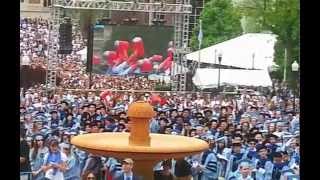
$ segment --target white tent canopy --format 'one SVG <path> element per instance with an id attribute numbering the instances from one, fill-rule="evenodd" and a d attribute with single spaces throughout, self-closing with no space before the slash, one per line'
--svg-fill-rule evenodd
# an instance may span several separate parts
<path id="1" fill-rule="evenodd" d="M 267 70 L 253 70 L 231 69 L 221 69 L 220 72 L 220 85 L 230 85 L 237 86 L 235 85 L 250 86 L 260 86 L 267 87 L 272 86 L 272 82 L 270 78 L 269 74 Z M 197 69 L 195 76 L 193 77 L 193 81 L 195 85 L 202 89 L 207 88 L 212 88 L 217 87 L 218 83 L 218 69 L 211 69 L 205 68 L 203 69 Z"/>
<path id="2" fill-rule="evenodd" d="M 85 62 L 87 57 L 87 47 L 85 47 L 85 48 L 75 53 L 78 55 L 81 55 L 81 60 Z"/>
<path id="3" fill-rule="evenodd" d="M 218 64 L 218 55 L 221 51 L 222 55 L 222 59 L 221 64 L 223 65 L 249 69 L 266 69 L 272 64 L 274 52 L 274 47 L 276 40 L 276 35 L 272 34 L 254 33 L 248 33 L 233 39 L 211 46 L 200 50 L 200 62 L 205 63 Z M 188 60 L 199 61 L 199 51 L 196 51 L 186 55 Z"/>
<path id="4" fill-rule="evenodd" d="M 188 68 L 183 66 L 176 63 L 174 63 L 172 68 L 173 72 L 172 75 L 174 75 L 188 72 Z"/>

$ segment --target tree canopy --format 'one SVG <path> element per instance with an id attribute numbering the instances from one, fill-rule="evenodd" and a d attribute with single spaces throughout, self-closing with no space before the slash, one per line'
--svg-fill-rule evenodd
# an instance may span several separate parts
<path id="1" fill-rule="evenodd" d="M 283 78 L 282 76 L 284 69 L 285 62 L 284 55 L 284 49 L 288 50 L 287 51 L 287 77 L 295 78 L 289 75 L 293 72 L 291 72 L 291 65 L 295 60 L 299 62 L 300 42 L 300 7 L 299 0 L 242 0 L 237 4 L 237 8 L 242 16 L 249 17 L 252 19 L 251 25 L 254 25 L 257 31 L 263 31 L 267 30 L 270 31 L 278 36 L 277 39 L 278 41 L 275 47 L 276 54 L 275 55 L 275 60 L 277 64 L 281 67 L 278 73 L 278 78 Z"/>
<path id="2" fill-rule="evenodd" d="M 242 33 L 241 22 L 240 23 L 241 18 L 240 14 L 235 9 L 231 0 L 211 0 L 205 4 L 205 7 L 202 12 L 200 18 L 202 22 L 203 39 L 202 48 L 221 42 L 222 42 L 240 35 Z M 194 50 L 198 48 L 198 38 L 197 38 L 199 30 L 199 25 L 194 29 L 191 41 L 191 46 Z"/>
<path id="3" fill-rule="evenodd" d="M 235 1 L 229 0 L 211 0 L 205 4 L 204 9 L 201 14 L 203 33 L 203 41 L 202 48 L 231 39 L 243 33 L 258 33 L 267 31 L 277 35 L 277 43 L 275 47 L 275 61 L 280 67 L 279 71 L 277 72 L 278 78 L 283 78 L 283 74 L 285 61 L 284 56 L 284 50 L 287 49 L 287 74 L 288 80 L 296 78 L 291 76 L 291 65 L 295 60 L 299 62 L 300 42 L 300 0 L 239 0 Z M 194 50 L 198 48 L 198 37 L 199 27 L 195 27 L 191 40 L 191 46 Z"/>

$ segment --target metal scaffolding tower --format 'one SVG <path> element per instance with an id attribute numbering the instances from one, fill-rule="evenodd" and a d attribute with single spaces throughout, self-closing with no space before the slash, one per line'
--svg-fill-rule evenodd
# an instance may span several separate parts
<path id="1" fill-rule="evenodd" d="M 185 55 L 190 52 L 191 52 L 189 46 L 188 48 L 189 40 L 189 24 L 190 14 L 184 13 L 186 14 L 176 14 L 174 18 L 175 18 L 175 27 L 174 32 L 175 36 L 174 37 L 176 50 L 174 60 L 173 70 L 172 75 L 173 73 L 172 80 L 172 90 L 175 91 L 185 91 L 186 89 L 186 73 L 183 69 L 187 68 L 187 61 Z M 176 0 L 176 4 L 190 4 L 190 0 Z"/>
<path id="2" fill-rule="evenodd" d="M 189 36 L 190 38 L 194 29 L 198 25 L 200 16 L 203 9 L 204 8 L 205 0 L 195 0 L 194 2 L 193 0 L 192 9 L 192 13 L 190 15 L 189 32 Z"/>
<path id="3" fill-rule="evenodd" d="M 54 0 L 51 10 L 51 17 L 52 21 L 50 27 L 48 55 L 48 64 L 46 82 L 47 93 L 50 90 L 55 90 L 57 81 L 58 53 L 57 51 L 59 47 L 58 42 L 58 38 L 59 26 L 63 19 L 64 12 L 70 10 L 95 10 L 97 13 L 105 11 L 116 11 L 139 12 L 155 13 L 170 14 L 174 14 L 174 22 L 175 26 L 174 31 L 174 38 L 175 52 L 174 63 L 186 67 L 186 60 L 184 55 L 191 51 L 188 47 L 189 35 L 189 23 L 190 15 L 192 12 L 192 7 L 190 4 L 190 0 L 177 0 L 175 4 L 169 4 L 162 2 L 145 3 L 134 1 L 127 2 L 119 1 L 97 0 Z M 182 81 L 178 82 L 173 81 L 173 90 L 184 91 L 185 89 L 185 75 L 183 75 Z M 173 70 L 172 75 L 179 73 L 182 74 L 182 68 Z M 179 83 L 179 88 L 175 88 L 177 83 Z"/>
<path id="4" fill-rule="evenodd" d="M 198 26 L 201 13 L 204 7 L 205 1 L 206 0 L 196 0 L 192 1 L 192 13 L 190 15 L 189 32 L 189 37 L 191 38 L 193 32 L 196 27 Z M 192 74 L 194 74 L 195 73 L 198 66 L 198 62 L 197 61 L 193 61 L 190 65 L 190 68 L 189 68 Z"/>
<path id="5" fill-rule="evenodd" d="M 49 26 L 49 31 L 48 52 L 47 66 L 46 83 L 46 88 L 47 92 L 50 90 L 54 90 L 56 86 L 57 81 L 57 77 L 58 59 L 58 52 L 59 46 L 58 42 L 59 30 L 59 26 L 62 21 L 63 17 L 63 12 L 62 8 L 58 7 L 56 8 L 52 8 L 51 15 L 51 20 L 52 20 Z M 56 2 L 58 4 L 63 2 L 63 0 L 55 0 L 55 4 Z"/>

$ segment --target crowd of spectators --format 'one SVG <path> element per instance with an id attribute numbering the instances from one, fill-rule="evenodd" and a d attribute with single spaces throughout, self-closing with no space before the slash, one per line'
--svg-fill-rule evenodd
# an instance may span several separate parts
<path id="1" fill-rule="evenodd" d="M 299 178 L 300 155 L 299 150 L 300 144 L 299 140 L 300 110 L 298 98 L 294 99 L 293 92 L 284 85 L 276 85 L 272 93 L 242 90 L 232 95 L 223 94 L 183 93 L 168 92 L 164 93 L 136 93 L 130 90 L 153 90 L 156 82 L 144 77 L 114 77 L 99 75 L 94 75 L 92 79 L 93 84 L 91 92 L 80 90 L 88 87 L 88 76 L 85 72 L 85 66 L 80 57 L 75 52 L 83 48 L 82 39 L 80 34 L 74 38 L 76 46 L 72 55 L 59 56 L 59 74 L 61 81 L 57 91 L 47 96 L 41 83 L 35 84 L 27 88 L 22 88 L 20 95 L 20 166 L 21 176 L 31 176 L 35 179 L 57 179 L 61 180 L 86 179 L 114 179 L 122 175 L 122 160 L 111 157 L 102 157 L 82 151 L 70 144 L 70 139 L 80 134 L 106 132 L 130 132 L 130 120 L 127 116 L 128 105 L 138 100 L 148 101 L 152 104 L 157 115 L 150 120 L 150 133 L 156 133 L 185 136 L 202 139 L 208 142 L 210 149 L 200 154 L 180 159 L 168 159 L 158 163 L 154 168 L 155 179 L 175 179 L 214 180 L 219 178 L 232 179 L 280 180 L 294 178 Z M 36 65 L 46 67 L 48 32 L 48 21 L 40 19 L 36 20 L 26 18 L 21 20 L 21 55 L 27 63 L 22 66 Z M 110 89 L 101 93 L 98 89 Z M 115 90 L 129 90 L 125 92 L 120 92 Z M 67 88 L 79 90 L 64 90 Z"/>
<path id="2" fill-rule="evenodd" d="M 262 94 L 250 94 L 245 91 L 236 96 L 201 94 L 178 94 L 169 92 L 161 94 L 124 92 L 114 92 L 110 91 L 102 93 L 91 92 L 87 93 L 81 92 L 62 91 L 47 97 L 40 88 L 21 92 L 20 120 L 22 129 L 21 138 L 29 145 L 23 148 L 29 150 L 30 154 L 27 158 L 32 168 L 24 171 L 31 171 L 35 177 L 44 177 L 47 170 L 42 166 L 46 166 L 42 150 L 38 152 L 39 156 L 32 155 L 40 139 L 45 149 L 50 148 L 50 142 L 55 139 L 62 151 L 68 148 L 71 160 L 67 158 L 65 169 L 60 169 L 66 180 L 69 171 L 77 171 L 72 175 L 79 179 L 91 172 L 97 177 L 118 176 L 121 172 L 121 160 L 110 157 L 98 157 L 83 152 L 69 144 L 72 137 L 80 134 L 104 132 L 130 132 L 129 120 L 126 113 L 129 104 L 137 100 L 142 99 L 151 103 L 158 115 L 150 121 L 150 129 L 151 133 L 179 135 L 202 139 L 207 141 L 210 145 L 211 149 L 198 156 L 187 157 L 182 160 L 167 160 L 160 163 L 154 168 L 156 177 L 162 177 L 163 173 L 176 177 L 186 176 L 194 179 L 201 178 L 214 178 L 223 177 L 227 179 L 238 178 L 242 173 L 240 166 L 248 166 L 251 176 L 257 179 L 280 179 L 280 177 L 299 176 L 299 105 L 293 110 L 292 98 L 285 98 L 278 96 L 266 96 Z M 99 163 L 99 170 L 89 169 L 95 165 L 84 166 L 89 163 Z"/>
<path id="3" fill-rule="evenodd" d="M 22 76 L 23 80 L 22 85 L 24 87 L 29 87 L 35 85 L 45 84 L 45 73 L 37 73 L 35 77 L 41 76 L 41 80 L 37 80 L 29 76 L 34 72 L 44 71 L 47 67 L 46 61 L 48 57 L 49 24 L 47 20 L 39 19 L 22 18 L 20 25 L 20 42 L 22 74 L 27 74 Z M 86 65 L 81 56 L 78 52 L 85 48 L 86 40 L 81 35 L 79 28 L 73 28 L 73 52 L 69 55 L 58 55 L 58 69 L 57 67 L 58 75 L 58 87 L 70 89 L 84 89 L 89 87 L 89 77 L 87 72 L 86 74 Z M 109 76 L 97 74 L 92 74 L 92 89 L 98 89 L 102 88 L 107 89 L 132 90 L 132 89 L 139 90 L 153 90 L 155 86 L 156 81 L 152 81 L 142 77 L 129 76 L 124 78 L 124 77 Z M 23 83 L 31 79 L 34 83 Z"/>

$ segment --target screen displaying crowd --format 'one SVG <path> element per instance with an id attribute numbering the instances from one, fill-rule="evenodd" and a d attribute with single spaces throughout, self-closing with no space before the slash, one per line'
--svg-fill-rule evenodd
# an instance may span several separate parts
<path id="1" fill-rule="evenodd" d="M 120 25 L 113 26 L 111 25 L 102 26 L 104 25 L 97 25 L 94 29 L 94 38 L 93 45 L 94 53 L 93 60 L 94 72 L 97 73 L 113 75 L 121 75 L 119 76 L 134 74 L 157 74 L 170 75 L 171 68 L 173 60 L 173 55 L 174 51 L 172 39 L 173 39 L 173 28 L 164 26 L 148 26 Z"/>
<path id="2" fill-rule="evenodd" d="M 275 93 L 253 93 L 245 90 L 236 95 L 219 95 L 196 93 L 137 93 L 129 89 L 142 90 L 153 90 L 155 82 L 143 77 L 111 77 L 100 75 L 95 75 L 93 89 L 105 88 L 111 90 L 101 92 L 71 91 L 60 90 L 47 96 L 41 85 L 35 85 L 21 90 L 20 97 L 20 167 L 21 177 L 28 176 L 34 179 L 91 179 L 115 179 L 123 174 L 122 160 L 111 157 L 102 157 L 82 151 L 69 143 L 71 138 L 80 134 L 106 132 L 130 132 L 130 120 L 127 116 L 128 105 L 138 100 L 144 100 L 153 105 L 157 115 L 150 120 L 150 132 L 155 133 L 176 135 L 202 139 L 208 142 L 210 149 L 200 154 L 180 159 L 168 159 L 158 163 L 154 168 L 155 179 L 188 179 L 211 180 L 220 178 L 231 179 L 246 179 L 271 180 L 299 178 L 300 150 L 299 129 L 300 125 L 299 110 L 299 98 L 293 99 L 292 91 L 285 87 L 275 87 Z M 74 53 L 68 56 L 61 57 L 62 64 L 60 73 L 62 77 L 60 88 L 72 88 L 83 89 L 88 81 L 79 57 Z M 30 34 L 49 27 L 40 25 L 45 20 L 37 19 L 21 20 L 21 31 L 29 38 L 22 38 L 21 44 L 27 44 L 22 51 L 22 56 L 28 56 L 30 63 L 41 63 L 45 66 L 45 61 L 39 61 L 39 57 L 46 59 L 46 48 L 39 51 L 39 44 L 44 48 L 46 40 L 42 41 L 36 45 L 28 46 L 35 43 Z M 128 90 L 124 92 L 114 91 L 110 88 Z M 48 39 L 44 34 L 41 39 Z"/>

